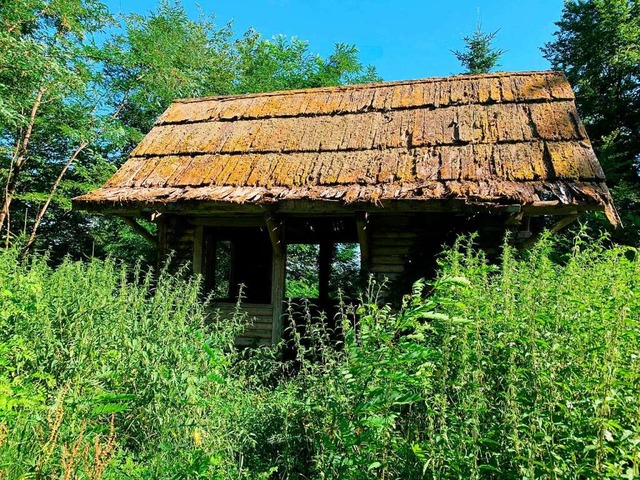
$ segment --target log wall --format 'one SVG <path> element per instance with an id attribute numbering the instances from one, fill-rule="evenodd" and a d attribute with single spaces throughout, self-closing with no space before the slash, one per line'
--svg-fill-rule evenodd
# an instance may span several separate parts
<path id="1" fill-rule="evenodd" d="M 191 273 L 193 270 L 193 261 L 195 234 L 196 227 L 190 225 L 184 217 L 171 216 L 162 218 L 158 222 L 158 267 L 163 268 L 169 260 L 168 269 L 173 272 L 186 267 Z"/>
<path id="2" fill-rule="evenodd" d="M 409 293 L 413 282 L 420 278 L 430 278 L 435 275 L 438 257 L 445 247 L 453 245 L 459 235 L 477 233 L 476 244 L 486 252 L 489 257 L 499 254 L 505 232 L 506 217 L 498 215 L 476 215 L 470 216 L 447 214 L 385 215 L 369 215 L 368 222 L 369 270 L 378 282 L 387 281 L 388 300 L 398 302 L 403 294 Z"/>
<path id="3" fill-rule="evenodd" d="M 244 331 L 236 340 L 236 346 L 243 346 L 268 345 L 272 343 L 273 308 L 271 304 L 242 304 L 241 309 L 242 313 L 246 315 L 247 325 Z M 236 309 L 236 305 L 231 303 L 215 303 L 212 307 L 213 310 L 218 310 L 220 314 L 220 321 L 224 321 L 231 318 L 234 314 Z"/>

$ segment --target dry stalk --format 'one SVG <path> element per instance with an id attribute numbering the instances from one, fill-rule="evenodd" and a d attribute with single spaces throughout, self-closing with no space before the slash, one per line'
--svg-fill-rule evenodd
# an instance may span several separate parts
<path id="1" fill-rule="evenodd" d="M 48 414 L 47 421 L 50 431 L 49 436 L 42 449 L 44 456 L 39 457 L 36 467 L 36 474 L 37 478 L 41 478 L 42 467 L 48 463 L 56 446 L 60 428 L 64 417 L 64 398 L 66 393 L 67 387 L 63 387 L 59 396 L 56 407 L 53 411 Z"/>
<path id="2" fill-rule="evenodd" d="M 62 451 L 61 465 L 63 473 L 63 480 L 71 480 L 74 476 L 74 468 L 78 462 L 76 461 L 79 460 L 86 459 L 88 455 L 88 445 L 83 445 L 84 441 L 84 435 L 86 427 L 86 422 L 83 422 L 80 433 L 69 449 L 68 443 L 64 445 Z"/>
<path id="3" fill-rule="evenodd" d="M 90 473 L 90 478 L 93 480 L 101 480 L 103 473 L 110 461 L 116 448 L 115 421 L 115 415 L 112 413 L 110 424 L 110 429 L 109 434 L 103 446 L 99 436 L 96 436 L 94 440 L 94 459 L 92 471 Z"/>

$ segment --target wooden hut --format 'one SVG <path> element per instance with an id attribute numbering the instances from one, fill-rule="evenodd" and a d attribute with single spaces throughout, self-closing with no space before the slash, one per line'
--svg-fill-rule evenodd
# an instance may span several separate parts
<path id="1" fill-rule="evenodd" d="M 396 282 L 408 282 L 429 272 L 442 245 L 464 232 L 479 232 L 478 242 L 489 250 L 498 248 L 507 229 L 514 230 L 513 241 L 530 241 L 545 226 L 557 231 L 585 211 L 602 210 L 613 224 L 620 223 L 602 172 L 576 110 L 573 92 L 565 77 L 557 71 L 479 75 L 219 97 L 175 100 L 114 176 L 101 188 L 75 199 L 77 209 L 121 216 L 157 244 L 161 261 L 172 250 L 174 262 L 189 262 L 212 289 L 223 275 L 228 289 L 216 305 L 231 309 L 239 282 L 245 284 L 245 309 L 257 319 L 242 341 L 272 342 L 281 337 L 287 244 L 310 243 L 319 244 L 319 304 L 327 303 L 332 246 L 343 241 L 359 243 L 363 270 Z M 152 220 L 159 226 L 155 239 L 136 222 L 137 217 Z M 224 247 L 230 255 L 221 266 L 217 253 Z"/>

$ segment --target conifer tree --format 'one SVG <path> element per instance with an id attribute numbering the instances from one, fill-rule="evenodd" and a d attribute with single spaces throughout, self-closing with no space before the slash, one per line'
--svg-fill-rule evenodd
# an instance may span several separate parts
<path id="1" fill-rule="evenodd" d="M 465 49 L 461 51 L 453 50 L 452 52 L 465 69 L 464 73 L 475 74 L 489 73 L 500 65 L 498 62 L 500 58 L 505 52 L 505 50 L 493 48 L 492 43 L 498 32 L 486 33 L 482 31 L 481 25 L 478 21 L 476 30 L 472 35 L 463 37 L 465 45 Z"/>

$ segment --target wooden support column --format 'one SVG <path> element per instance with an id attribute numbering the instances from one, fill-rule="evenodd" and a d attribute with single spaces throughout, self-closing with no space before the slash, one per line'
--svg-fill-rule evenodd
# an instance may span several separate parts
<path id="1" fill-rule="evenodd" d="M 358 240 L 360 247 L 361 269 L 368 272 L 370 265 L 370 238 L 369 231 L 368 212 L 357 212 L 356 221 Z"/>
<path id="2" fill-rule="evenodd" d="M 157 257 L 157 267 L 156 271 L 159 272 L 162 270 L 165 265 L 169 253 L 168 244 L 168 227 L 167 222 L 165 216 L 157 221 L 158 240 Z"/>
<path id="3" fill-rule="evenodd" d="M 204 226 L 196 226 L 194 230 L 193 262 L 193 270 L 194 274 L 198 274 L 202 275 L 204 272 Z"/>
<path id="4" fill-rule="evenodd" d="M 271 298 L 273 312 L 272 325 L 272 343 L 277 344 L 281 340 L 283 332 L 283 310 L 285 279 L 286 255 L 286 245 L 284 235 L 284 221 L 280 221 L 270 215 L 266 220 L 267 227 L 273 248 Z"/>
<path id="5" fill-rule="evenodd" d="M 331 269 L 331 265 L 333 257 L 333 252 L 334 244 L 329 240 L 324 240 L 320 243 L 319 250 L 319 296 L 320 304 L 323 308 L 327 306 L 329 299 L 329 283 Z"/>

